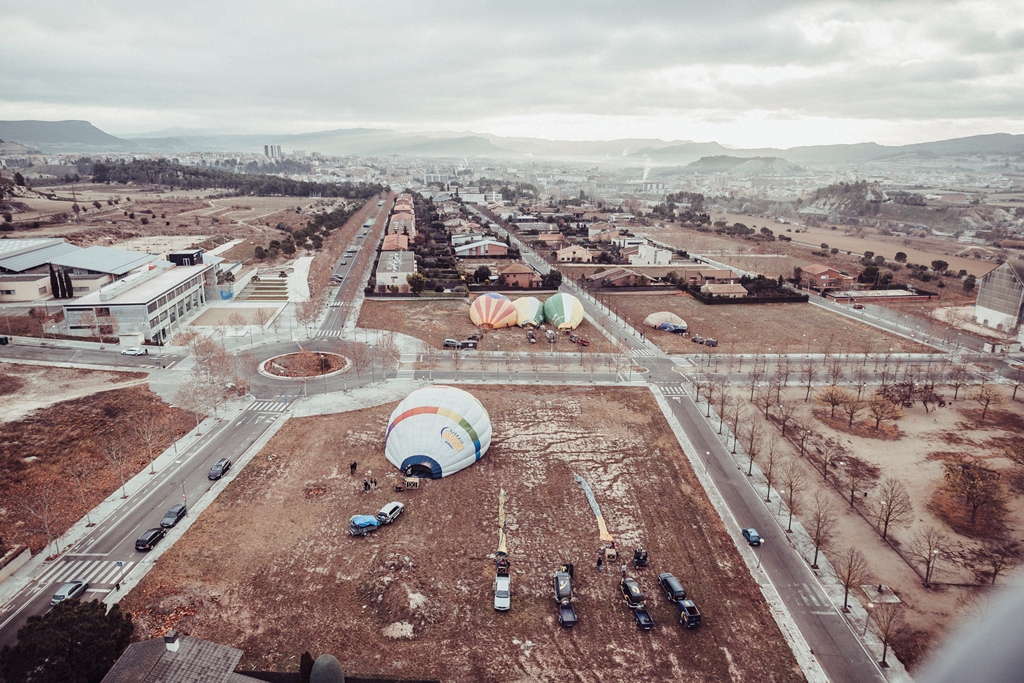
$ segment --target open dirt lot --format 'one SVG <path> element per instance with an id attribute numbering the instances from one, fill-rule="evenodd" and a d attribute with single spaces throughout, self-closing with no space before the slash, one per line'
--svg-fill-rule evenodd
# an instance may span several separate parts
<path id="1" fill-rule="evenodd" d="M 646 390 L 473 387 L 496 426 L 491 449 L 479 463 L 444 480 L 426 482 L 419 491 L 391 493 L 399 474 L 383 457 L 384 431 L 393 404 L 356 412 L 291 420 L 233 481 L 124 602 L 145 638 L 171 627 L 245 649 L 241 666 L 295 671 L 301 651 L 333 652 L 353 675 L 386 674 L 457 681 L 622 681 L 624 671 L 637 680 L 803 680 L 794 660 L 722 522 L 705 497 L 650 394 Z M 598 526 L 573 472 L 589 480 L 620 548 L 642 544 L 650 550 L 651 567 L 638 573 L 656 622 L 653 632 L 639 632 L 618 593 L 619 573 L 614 565 L 597 573 Z M 512 572 L 513 608 L 508 614 L 492 610 L 493 553 L 498 542 L 497 509 L 500 489 L 509 495 L 505 505 Z M 664 570 L 677 574 L 702 608 L 705 624 L 694 632 L 681 629 L 666 599 L 656 594 L 655 575 Z M 579 626 L 569 631 L 558 627 L 551 589 L 553 571 L 564 561 L 575 562 Z M 364 538 L 350 538 L 345 530 L 349 515 L 374 511 L 390 499 L 404 500 L 408 510 L 396 523 Z M 363 476 L 378 478 L 379 488 L 362 494 Z M 357 460 L 358 476 L 350 477 L 347 464 Z"/>
<path id="2" fill-rule="evenodd" d="M 232 316 L 237 315 L 248 324 L 258 325 L 261 314 L 264 324 L 271 319 L 280 307 L 250 307 L 236 306 L 230 307 L 209 308 L 204 312 L 189 325 L 195 327 L 215 327 L 221 325 L 230 325 Z"/>
<path id="3" fill-rule="evenodd" d="M 543 342 L 543 333 L 538 333 L 539 344 L 530 344 L 527 339 L 525 329 L 513 327 L 484 331 L 472 324 L 469 315 L 469 304 L 464 300 L 440 299 L 416 300 L 401 300 L 390 301 L 378 300 L 366 300 L 362 305 L 358 326 L 364 328 L 394 331 L 420 339 L 438 348 L 443 348 L 444 338 L 464 339 L 470 334 L 476 333 L 484 335 L 478 347 L 483 351 L 547 352 L 552 350 L 549 344 Z M 589 320 L 585 319 L 574 333 L 592 342 L 588 351 L 595 353 L 611 353 L 617 349 Z M 567 341 L 563 332 L 553 350 L 565 352 L 572 352 L 576 347 Z M 540 295 L 542 301 L 548 295 Z"/>
<path id="4" fill-rule="evenodd" d="M 1024 524 L 1024 499 L 1020 498 L 1024 469 L 1005 457 L 1002 449 L 1018 437 L 1024 427 L 1024 403 L 1009 401 L 1010 391 L 1001 391 L 1002 403 L 980 422 L 981 406 L 960 388 L 958 400 L 927 413 L 919 403 L 905 410 L 905 417 L 876 430 L 866 410 L 858 415 L 850 429 L 847 416 L 837 409 L 835 419 L 829 417 L 830 409 L 814 400 L 804 403 L 805 388 L 784 389 L 781 396 L 799 407 L 782 441 L 777 420 L 764 421 L 764 411 L 748 404 L 749 390 L 734 387 L 732 396 L 748 407 L 748 420 L 755 419 L 763 428 L 758 464 L 764 471 L 769 440 L 782 456 L 774 465 L 776 490 L 785 491 L 779 474 L 791 462 L 805 475 L 796 518 L 809 525 L 815 491 L 825 491 L 839 521 L 824 550 L 830 561 L 851 546 L 861 551 L 867 560 L 867 570 L 860 584 L 883 584 L 893 589 L 906 607 L 907 626 L 894 639 L 894 651 L 912 671 L 925 658 L 930 647 L 967 616 L 980 614 L 987 599 L 988 578 L 969 567 L 971 554 L 988 538 L 1016 538 Z M 945 483 L 943 462 L 968 456 L 999 472 L 1007 495 L 999 523 L 994 525 L 992 511 L 979 513 L 976 525 L 969 525 L 970 510 L 961 499 L 938 493 Z M 913 511 L 900 523 L 889 526 L 888 537 L 906 559 L 883 541 L 877 526 L 877 510 L 882 497 L 882 485 L 889 477 L 901 482 L 909 495 Z M 947 537 L 933 571 L 931 588 L 923 587 L 924 563 L 916 557 L 917 539 L 930 527 Z M 844 451 L 828 470 L 828 484 L 823 478 L 819 449 L 826 440 L 834 440 Z M 859 472 L 873 472 L 855 485 L 854 506 L 850 504 L 851 470 L 855 466 Z M 812 432 L 806 443 L 807 457 L 800 457 L 799 434 L 804 428 Z M 1004 569 L 997 584 L 1020 582 Z M 938 391 L 950 401 L 953 389 L 941 385 Z M 862 605 L 872 598 L 854 590 Z M 746 447 L 746 429 L 741 425 L 741 443 Z M 974 568 L 982 572 L 986 568 L 982 562 Z M 763 477 L 754 484 L 764 489 Z M 740 455 L 741 467 L 748 461 Z"/>
<path id="5" fill-rule="evenodd" d="M 687 321 L 690 333 L 718 339 L 720 346 L 713 349 L 714 353 L 808 353 L 837 353 L 841 341 L 843 353 L 886 352 L 891 348 L 895 352 L 928 352 L 930 348 L 807 304 L 726 305 L 706 306 L 683 292 L 656 295 L 640 294 L 608 294 L 602 296 L 616 312 L 622 315 L 638 329 L 643 329 L 648 338 L 668 353 L 702 353 L 710 350 L 684 336 L 645 328 L 642 323 L 645 317 L 656 311 L 671 311 Z"/>
<path id="6" fill-rule="evenodd" d="M 0 537 L 5 545 L 27 544 L 35 553 L 47 546 L 47 526 L 52 537 L 59 536 L 122 484 L 117 468 L 105 460 L 102 454 L 104 444 L 123 439 L 126 447 L 124 474 L 127 479 L 149 465 L 148 448 L 134 428 L 153 418 L 157 427 L 152 442 L 156 455 L 171 444 L 169 408 L 143 384 L 142 373 L 114 373 L 0 363 L 0 386 L 9 389 L 0 398 Z M 174 408 L 173 427 L 180 436 L 194 425 L 193 414 Z M 81 474 L 80 482 L 71 472 Z"/>

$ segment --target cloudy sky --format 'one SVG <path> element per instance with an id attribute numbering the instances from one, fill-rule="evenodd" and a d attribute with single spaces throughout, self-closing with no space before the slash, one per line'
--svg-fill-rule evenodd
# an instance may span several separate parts
<path id="1" fill-rule="evenodd" d="M 737 146 L 781 146 L 872 141 L 897 144 L 995 132 L 1024 133 L 1024 0 L 864 0 L 857 2 L 781 0 L 672 0 L 645 2 L 486 1 L 422 0 L 406 2 L 181 0 L 170 3 L 103 1 L 0 0 L 0 119 L 84 119 L 115 135 L 178 128 L 240 132 L 287 133 L 359 126 L 417 130 L 469 130 L 496 134 L 581 140 L 636 137 L 719 142 Z"/>

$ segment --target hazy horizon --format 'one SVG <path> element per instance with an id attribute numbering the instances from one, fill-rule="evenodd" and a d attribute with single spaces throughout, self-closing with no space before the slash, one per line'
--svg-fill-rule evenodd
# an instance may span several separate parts
<path id="1" fill-rule="evenodd" d="M 200 3 L 186 0 L 175 9 L 122 2 L 84 2 L 61 6 L 5 3 L 0 10 L 6 32 L 0 47 L 0 119 L 85 120 L 112 134 L 130 135 L 176 128 L 216 131 L 220 134 L 294 134 L 357 127 L 413 132 L 460 132 L 571 141 L 637 138 L 718 143 L 739 149 L 867 142 L 898 145 L 993 133 L 1024 132 L 1024 0 L 937 0 L 837 2 L 815 0 L 741 1 L 703 8 L 675 2 L 650 2 L 639 8 L 611 2 L 590 3 L 581 8 L 527 1 L 511 5 L 393 2 L 386 6 L 251 2 Z"/>

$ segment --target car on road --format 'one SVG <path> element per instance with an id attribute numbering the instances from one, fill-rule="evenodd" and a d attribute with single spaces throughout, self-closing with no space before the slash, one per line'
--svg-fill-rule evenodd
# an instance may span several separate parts
<path id="1" fill-rule="evenodd" d="M 161 527 L 166 528 L 172 528 L 187 514 L 187 507 L 183 504 L 176 504 L 169 509 L 165 514 L 161 522 Z"/>
<path id="2" fill-rule="evenodd" d="M 121 350 L 121 355 L 140 356 L 147 355 L 145 350 L 139 347 L 129 347 Z"/>
<path id="3" fill-rule="evenodd" d="M 862 304 L 854 304 L 852 308 L 856 310 L 860 310 L 864 309 L 864 305 Z"/>
<path id="4" fill-rule="evenodd" d="M 400 502 L 394 501 L 384 505 L 377 514 L 377 519 L 383 524 L 391 524 L 404 512 L 404 504 Z"/>
<path id="5" fill-rule="evenodd" d="M 743 536 L 750 546 L 761 546 L 762 540 L 755 528 L 743 528 L 742 531 Z"/>
<path id="6" fill-rule="evenodd" d="M 82 580 L 72 580 L 62 585 L 53 596 L 50 602 L 51 607 L 67 600 L 71 600 L 79 598 L 88 589 L 89 584 Z"/>
<path id="7" fill-rule="evenodd" d="M 500 574 L 495 577 L 494 586 L 494 609 L 500 611 L 506 611 L 511 608 L 510 576 Z"/>
<path id="8" fill-rule="evenodd" d="M 166 532 L 163 528 L 152 528 L 144 532 L 137 540 L 135 545 L 136 551 L 149 551 L 164 537 Z"/>
<path id="9" fill-rule="evenodd" d="M 228 458 L 222 458 L 217 460 L 215 464 L 211 468 L 208 474 L 208 478 L 211 480 L 217 480 L 227 473 L 233 463 Z"/>
<path id="10" fill-rule="evenodd" d="M 332 277 L 335 282 L 340 283 L 344 280 L 344 276 L 340 274 L 334 274 Z"/>
<path id="11" fill-rule="evenodd" d="M 670 573 L 663 573 L 658 575 L 658 583 L 669 601 L 676 603 L 686 598 L 686 591 L 679 580 Z"/>

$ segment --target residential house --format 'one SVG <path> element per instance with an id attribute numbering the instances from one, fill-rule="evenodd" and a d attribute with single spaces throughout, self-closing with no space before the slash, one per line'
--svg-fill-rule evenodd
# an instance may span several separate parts
<path id="1" fill-rule="evenodd" d="M 455 255 L 461 258 L 487 256 L 503 256 L 508 254 L 508 245 L 499 241 L 487 239 L 479 241 L 465 244 L 455 248 Z"/>
<path id="2" fill-rule="evenodd" d="M 699 285 L 710 284 L 734 284 L 739 282 L 740 277 L 735 273 L 728 269 L 706 268 L 684 268 L 680 274 L 680 279 L 688 284 L 695 284 Z"/>
<path id="3" fill-rule="evenodd" d="M 562 248 L 568 244 L 568 243 L 563 234 L 559 232 L 553 233 L 542 233 L 536 236 L 537 241 L 542 242 L 542 248 L 550 250 L 557 250 Z"/>
<path id="4" fill-rule="evenodd" d="M 509 265 L 499 271 L 499 275 L 501 279 L 507 286 L 526 289 L 540 287 L 542 283 L 542 278 L 531 268 L 522 263 L 517 262 Z"/>
<path id="5" fill-rule="evenodd" d="M 577 245 L 573 245 L 556 251 L 556 260 L 559 262 L 569 262 L 588 263 L 593 260 L 593 256 L 591 252 Z"/>
<path id="6" fill-rule="evenodd" d="M 709 284 L 701 285 L 700 291 L 705 294 L 716 297 L 731 298 L 742 298 L 748 295 L 747 291 L 741 284 Z"/>
<path id="7" fill-rule="evenodd" d="M 488 234 L 481 232 L 468 232 L 470 233 L 456 234 L 451 235 L 451 243 L 453 247 L 460 246 L 464 244 L 479 241 L 487 238 Z"/>
<path id="8" fill-rule="evenodd" d="M 389 234 L 384 237 L 381 249 L 382 252 L 404 251 L 409 251 L 409 237 L 405 235 Z"/>
<path id="9" fill-rule="evenodd" d="M 416 272 L 416 265 L 414 253 L 407 251 L 396 251 L 381 255 L 375 275 L 378 292 L 383 292 L 392 286 L 397 287 L 399 291 L 404 293 L 410 290 L 407 279 L 408 276 Z"/>
<path id="10" fill-rule="evenodd" d="M 630 256 L 629 261 L 632 265 L 639 266 L 667 266 L 671 262 L 672 254 L 671 250 L 658 248 L 647 244 L 643 244 L 638 247 L 637 254 Z"/>
<path id="11" fill-rule="evenodd" d="M 598 283 L 602 286 L 609 287 L 634 286 L 641 280 L 641 275 L 631 270 L 624 268 L 618 267 L 596 272 L 586 278 L 591 282 Z"/>
<path id="12" fill-rule="evenodd" d="M 855 278 L 844 274 L 837 270 L 821 264 L 812 264 L 801 268 L 800 286 L 820 291 L 837 289 L 842 290 L 848 289 L 855 282 Z"/>

